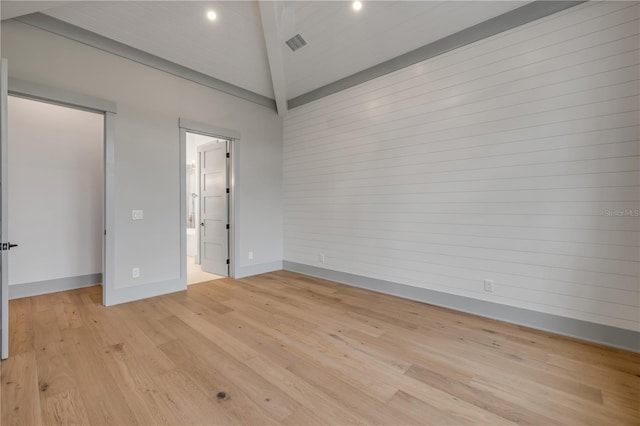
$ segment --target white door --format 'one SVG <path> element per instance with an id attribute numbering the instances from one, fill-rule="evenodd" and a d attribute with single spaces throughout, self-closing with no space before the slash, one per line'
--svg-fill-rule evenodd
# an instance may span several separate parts
<path id="1" fill-rule="evenodd" d="M 229 261 L 228 248 L 229 223 L 228 218 L 228 204 L 229 192 L 227 167 L 228 159 L 228 141 L 220 141 L 205 144 L 198 147 L 199 166 L 200 174 L 199 178 L 200 190 L 200 257 L 201 267 L 203 271 L 225 276 L 228 276 L 228 265 Z"/>
<path id="2" fill-rule="evenodd" d="M 1 359 L 8 358 L 9 350 L 8 346 L 9 342 L 8 305 L 8 251 L 10 244 L 7 240 L 8 230 L 8 225 L 7 221 L 8 215 L 7 192 L 8 162 L 7 155 L 8 151 L 7 112 L 8 80 L 8 69 L 6 59 L 1 59 L 0 68 L 0 224 L 0 240 L 2 243 L 0 261 L 0 320 L 1 336 L 0 345 Z"/>

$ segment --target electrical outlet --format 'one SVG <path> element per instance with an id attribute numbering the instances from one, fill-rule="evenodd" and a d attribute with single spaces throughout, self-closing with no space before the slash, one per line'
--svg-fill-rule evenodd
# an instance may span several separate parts
<path id="1" fill-rule="evenodd" d="M 493 280 L 485 279 L 484 282 L 484 291 L 487 292 L 494 292 L 494 282 Z"/>
<path id="2" fill-rule="evenodd" d="M 319 254 L 319 263 L 320 263 L 324 264 L 325 262 L 325 255 L 323 254 Z"/>
<path id="3" fill-rule="evenodd" d="M 136 267 L 132 269 L 132 278 L 139 278 L 140 276 L 140 268 Z"/>
<path id="4" fill-rule="evenodd" d="M 248 258 L 249 260 L 253 260 L 254 256 L 253 252 L 251 251 L 249 251 L 248 254 Z"/>

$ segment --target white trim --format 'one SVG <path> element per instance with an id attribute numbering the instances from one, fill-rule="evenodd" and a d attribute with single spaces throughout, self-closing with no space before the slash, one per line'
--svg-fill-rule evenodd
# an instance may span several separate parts
<path id="1" fill-rule="evenodd" d="M 180 144 L 179 155 L 179 163 L 180 201 L 180 255 L 180 283 L 187 286 L 187 254 L 186 213 L 186 136 L 187 130 L 181 126 L 179 129 Z"/>
<path id="2" fill-rule="evenodd" d="M 104 187 L 104 225 L 103 266 L 103 303 L 106 307 L 112 304 L 110 294 L 115 291 L 115 180 L 115 135 L 116 117 L 114 113 L 106 111 L 104 121 Z"/>
<path id="3" fill-rule="evenodd" d="M 102 284 L 102 273 L 92 274 L 47 280 L 35 282 L 9 285 L 9 300 L 28 297 L 57 292 L 77 289 Z"/>
<path id="4" fill-rule="evenodd" d="M 270 272 L 282 270 L 283 268 L 283 261 L 281 260 L 271 262 L 240 267 L 237 269 L 239 270 L 237 276 L 234 278 L 239 279 L 251 276 Z"/>
<path id="5" fill-rule="evenodd" d="M 180 279 L 175 280 L 171 280 L 149 283 L 131 287 L 118 288 L 109 298 L 108 303 L 105 303 L 106 306 L 110 306 L 153 297 L 186 290 L 186 284 L 183 284 Z"/>
<path id="6" fill-rule="evenodd" d="M 57 88 L 49 87 L 36 83 L 30 82 L 15 78 L 9 78 L 9 94 L 14 96 L 27 98 L 41 101 L 47 103 L 53 103 L 64 106 L 68 106 L 79 109 L 102 113 L 107 112 L 115 113 L 117 109 L 116 103 L 114 102 Z"/>
<path id="7" fill-rule="evenodd" d="M 222 138 L 220 139 L 235 140 L 240 139 L 240 132 L 233 130 L 198 122 L 180 118 L 179 121 L 179 127 L 186 129 L 189 133 L 193 133 Z"/>
<path id="8" fill-rule="evenodd" d="M 287 114 L 286 81 L 282 55 L 281 38 L 278 29 L 279 29 L 278 18 L 282 12 L 282 3 L 271 1 L 258 1 L 267 56 L 276 105 L 277 112 L 281 117 Z"/>

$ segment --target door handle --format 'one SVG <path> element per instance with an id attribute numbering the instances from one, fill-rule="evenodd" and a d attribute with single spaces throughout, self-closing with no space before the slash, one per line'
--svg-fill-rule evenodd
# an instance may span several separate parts
<path id="1" fill-rule="evenodd" d="M 6 243 L 2 243 L 0 246 L 0 251 L 9 251 L 11 248 L 19 246 L 17 245 L 19 244 Z"/>
<path id="2" fill-rule="evenodd" d="M 202 222 L 201 221 L 200 226 L 204 226 L 203 227 L 206 225 L 204 224 L 206 223 Z"/>

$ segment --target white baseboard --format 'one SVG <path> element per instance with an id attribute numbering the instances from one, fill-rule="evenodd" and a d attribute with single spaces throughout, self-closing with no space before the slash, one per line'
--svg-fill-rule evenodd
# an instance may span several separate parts
<path id="1" fill-rule="evenodd" d="M 284 260 L 284 269 L 378 292 L 418 301 L 528 327 L 636 352 L 640 352 L 640 332 L 531 310 L 501 304 L 402 284 L 298 263 Z"/>
<path id="2" fill-rule="evenodd" d="M 283 269 L 283 260 L 259 264 L 239 267 L 236 275 L 234 279 L 238 279 L 246 277 L 279 270 Z"/>
<path id="3" fill-rule="evenodd" d="M 109 298 L 102 301 L 105 306 L 110 306 L 134 301 L 186 290 L 187 288 L 186 281 L 182 279 L 175 279 L 165 281 L 149 283 L 130 287 L 118 288 L 111 292 L 112 293 Z"/>
<path id="4" fill-rule="evenodd" d="M 51 293 L 76 289 L 90 286 L 102 283 L 102 273 L 91 274 L 48 280 L 26 283 L 9 285 L 9 300 L 34 296 Z"/>

